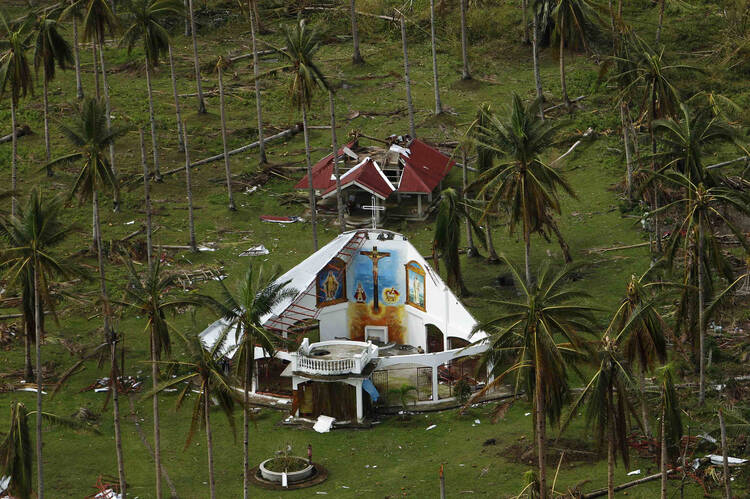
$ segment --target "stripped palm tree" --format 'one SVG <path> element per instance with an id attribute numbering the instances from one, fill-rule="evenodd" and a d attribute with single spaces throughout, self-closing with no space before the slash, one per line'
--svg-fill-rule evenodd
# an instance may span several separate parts
<path id="1" fill-rule="evenodd" d="M 472 140 L 476 157 L 476 168 L 480 176 L 491 168 L 493 163 L 494 153 L 491 149 L 483 145 L 480 139 L 481 135 L 481 130 L 489 125 L 491 114 L 491 108 L 489 104 L 484 103 L 479 106 L 475 115 L 475 119 L 467 129 L 466 136 Z M 484 223 L 484 238 L 488 253 L 487 258 L 487 263 L 498 263 L 500 259 L 494 247 L 494 243 L 492 233 L 492 217 L 486 217 Z M 482 196 L 482 201 L 486 201 L 486 196 Z M 464 189 L 464 195 L 466 195 L 467 186 Z M 474 185 L 473 183 L 468 188 Z"/>
<path id="2" fill-rule="evenodd" d="M 64 70 L 75 62 L 70 44 L 65 39 L 60 32 L 60 26 L 57 20 L 52 17 L 55 12 L 44 9 L 38 14 L 34 25 L 34 53 L 33 57 L 35 69 L 38 73 L 40 66 L 42 70 L 43 94 L 45 147 L 45 161 L 49 163 L 51 156 L 49 122 L 49 82 L 55 78 L 55 65 Z M 48 177 L 53 175 L 52 169 L 48 167 L 47 172 Z"/>
<path id="3" fill-rule="evenodd" d="M 121 43 L 126 46 L 129 54 L 137 43 L 141 42 L 145 57 L 146 81 L 148 98 L 154 169 L 154 174 L 157 179 L 161 178 L 158 150 L 159 141 L 157 137 L 152 84 L 153 71 L 160 64 L 160 60 L 168 54 L 171 42 L 166 23 L 172 16 L 182 13 L 183 8 L 180 0 L 130 0 L 127 5 L 127 21 L 129 25 L 123 33 Z"/>
<path id="4" fill-rule="evenodd" d="M 320 46 L 320 40 L 316 31 L 307 26 L 306 21 L 302 20 L 292 28 L 284 28 L 285 49 L 277 49 L 281 56 L 285 59 L 292 74 L 289 91 L 292 105 L 302 113 L 307 173 L 309 185 L 309 198 L 314 249 L 318 249 L 316 204 L 312 173 L 307 115 L 310 108 L 315 91 L 319 88 L 329 90 L 328 82 L 319 68 L 315 63 L 314 57 Z"/>
<path id="5" fill-rule="evenodd" d="M 683 431 L 679 398 L 674 385 L 674 367 L 671 363 L 663 366 L 656 371 L 656 377 L 660 392 L 658 409 L 661 415 L 659 435 L 660 445 L 661 499 L 667 499 L 667 463 L 670 457 L 674 457 L 679 454 L 679 444 L 683 435 Z"/>
<path id="6" fill-rule="evenodd" d="M 501 383 L 512 374 L 515 378 L 513 383 L 516 394 L 523 388 L 533 401 L 534 423 L 534 432 L 536 439 L 539 474 L 539 498 L 544 499 L 548 498 L 546 466 L 546 422 L 554 423 L 559 421 L 565 400 L 569 393 L 568 371 L 572 363 L 582 359 L 582 336 L 594 333 L 592 308 L 580 304 L 586 293 L 571 290 L 568 285 L 572 269 L 567 267 L 555 274 L 547 267 L 543 267 L 535 283 L 529 285 L 515 265 L 503 257 L 523 298 L 517 301 L 493 299 L 487 301 L 503 310 L 502 314 L 474 326 L 474 332 L 482 331 L 488 334 L 487 342 L 489 347 L 483 355 L 485 362 L 492 365 L 495 377 L 468 402 L 474 400 Z"/>
<path id="7" fill-rule="evenodd" d="M 224 74 L 224 70 L 230 67 L 230 60 L 220 55 L 215 66 L 218 77 L 220 104 L 221 128 L 223 150 L 223 154 L 228 200 L 228 207 L 230 211 L 236 211 L 236 208 L 232 192 L 231 172 L 228 152 L 227 133 L 225 106 L 225 95 L 223 78 Z"/>
<path id="8" fill-rule="evenodd" d="M 358 25 L 357 20 L 357 16 L 355 4 L 355 0 L 350 0 L 350 10 L 351 26 L 353 46 L 353 54 L 352 61 L 354 65 L 364 64 L 364 60 L 360 53 Z"/>
<path id="9" fill-rule="evenodd" d="M 221 287 L 219 301 L 221 314 L 226 325 L 227 334 L 234 330 L 236 349 L 232 357 L 236 360 L 237 377 L 243 380 L 243 498 L 249 497 L 250 466 L 249 461 L 249 428 L 250 412 L 249 392 L 252 386 L 257 347 L 265 357 L 273 358 L 277 347 L 284 343 L 284 339 L 278 334 L 263 327 L 263 318 L 269 315 L 277 305 L 297 295 L 298 291 L 288 287 L 290 281 L 278 281 L 281 272 L 278 267 L 266 273 L 262 265 L 255 267 L 251 265 L 237 289 L 233 291 L 226 286 L 223 280 L 219 281 Z"/>
<path id="10" fill-rule="evenodd" d="M 193 61 L 196 81 L 198 104 L 198 114 L 204 114 L 207 112 L 203 93 L 199 61 L 196 29 L 195 18 L 195 14 L 193 6 L 193 0 L 185 0 L 185 1 L 189 16 L 190 34 L 192 40 L 193 52 Z"/>
<path id="11" fill-rule="evenodd" d="M 251 29 L 251 33 L 253 57 L 253 68 L 254 78 L 253 78 L 256 102 L 256 114 L 258 126 L 259 164 L 263 165 L 267 163 L 267 159 L 265 149 L 265 144 L 263 136 L 263 124 L 261 98 L 261 92 L 259 60 L 257 46 L 257 32 L 259 29 L 258 23 L 259 19 L 257 0 L 248 0 L 247 9 L 243 0 L 238 0 L 238 4 L 248 20 Z"/>
<path id="12" fill-rule="evenodd" d="M 435 10 L 434 0 L 430 0 L 430 17 L 431 39 L 432 62 L 433 70 L 433 79 L 435 102 L 435 115 L 439 115 L 443 112 L 441 99 L 440 97 L 438 73 L 437 61 L 436 42 Z"/>

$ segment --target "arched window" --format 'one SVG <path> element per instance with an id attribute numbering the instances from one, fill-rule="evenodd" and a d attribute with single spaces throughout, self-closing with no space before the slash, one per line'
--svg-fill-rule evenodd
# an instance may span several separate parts
<path id="1" fill-rule="evenodd" d="M 426 324 L 425 328 L 426 332 L 427 353 L 441 352 L 444 351 L 444 334 L 438 327 L 433 324 Z"/>

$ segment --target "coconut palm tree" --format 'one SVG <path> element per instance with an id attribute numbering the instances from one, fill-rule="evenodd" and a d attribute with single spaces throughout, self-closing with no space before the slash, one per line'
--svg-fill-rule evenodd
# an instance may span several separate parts
<path id="1" fill-rule="evenodd" d="M 457 192 L 452 188 L 447 188 L 441 192 L 441 197 L 438 208 L 433 243 L 433 257 L 437 268 L 438 252 L 441 256 L 446 268 L 448 286 L 459 296 L 465 296 L 469 294 L 462 277 L 459 254 L 459 250 L 461 235 L 461 219 L 463 218 L 470 222 L 470 218 Z"/>
<path id="2" fill-rule="evenodd" d="M 146 332 L 149 336 L 151 371 L 153 388 L 157 390 L 159 383 L 159 361 L 171 355 L 171 344 L 170 331 L 173 327 L 167 320 L 167 316 L 187 307 L 194 308 L 211 303 L 210 299 L 197 294 L 186 296 L 175 296 L 177 274 L 165 274 L 161 268 L 160 259 L 156 259 L 155 263 L 141 275 L 135 269 L 130 259 L 125 261 L 130 275 L 122 299 L 113 303 L 131 311 L 146 320 Z M 156 482 L 156 497 L 161 498 L 161 447 L 158 393 L 154 392 L 152 397 L 153 411 L 155 472 Z"/>
<path id="3" fill-rule="evenodd" d="M 742 231 L 727 215 L 727 208 L 741 215 L 750 216 L 750 196 L 743 192 L 721 185 L 709 187 L 702 182 L 695 183 L 682 173 L 676 172 L 668 172 L 662 177 L 683 191 L 685 196 L 662 207 L 659 212 L 684 213 L 675 225 L 666 250 L 667 261 L 673 265 L 679 249 L 686 256 L 685 275 L 685 285 L 695 284 L 697 288 L 697 309 L 699 365 L 699 404 L 703 405 L 705 398 L 705 331 L 707 322 L 710 318 L 706 312 L 706 300 L 713 296 L 713 282 L 717 273 L 731 281 L 733 277 L 731 267 L 722 253 L 717 231 L 729 230 L 745 250 L 750 253 L 750 244 Z M 680 315 L 686 314 L 686 310 L 681 306 Z M 721 230 L 715 220 L 721 221 Z"/>
<path id="4" fill-rule="evenodd" d="M 399 16 L 401 32 L 402 43 L 404 62 L 404 77 L 406 90 L 407 104 L 409 115 L 410 137 L 415 138 L 416 136 L 415 123 L 413 102 L 412 101 L 410 75 L 409 77 L 410 67 L 408 56 L 408 52 L 406 30 L 405 16 L 401 13 Z"/>
<path id="5" fill-rule="evenodd" d="M 227 133 L 225 107 L 225 96 L 223 78 L 224 70 L 231 65 L 230 61 L 223 56 L 219 56 L 215 67 L 218 77 L 220 104 L 221 128 L 225 171 L 228 199 L 228 207 L 230 211 L 236 211 L 236 207 L 233 198 L 231 176 L 231 171 L 228 152 Z"/>
<path id="6" fill-rule="evenodd" d="M 435 11 L 434 0 L 430 0 L 430 16 L 431 38 L 432 66 L 433 64 L 433 78 L 435 101 L 435 115 L 439 115 L 443 112 L 439 89 L 438 72 L 437 62 L 435 24 Z"/>
<path id="7" fill-rule="evenodd" d="M 144 208 L 146 216 L 146 245 L 147 261 L 149 268 L 152 266 L 153 251 L 152 246 L 152 208 L 150 194 L 150 174 L 147 162 L 145 144 L 144 140 L 143 129 L 139 127 L 139 140 L 141 156 L 141 160 L 143 171 L 144 195 Z"/>
<path id="8" fill-rule="evenodd" d="M 100 100 L 86 98 L 80 105 L 71 124 L 61 126 L 62 132 L 76 151 L 52 161 L 52 164 L 68 163 L 82 161 L 81 169 L 72 187 L 71 196 L 77 195 L 80 202 L 91 200 L 93 208 L 94 235 L 99 271 L 100 294 L 103 310 L 104 337 L 110 349 L 110 386 L 112 395 L 116 453 L 121 494 L 126 497 L 126 483 L 122 448 L 118 389 L 117 391 L 118 367 L 117 344 L 119 337 L 111 326 L 111 311 L 108 297 L 105 273 L 99 202 L 99 195 L 106 191 L 118 192 L 119 186 L 116 175 L 111 164 L 105 154 L 105 150 L 120 136 L 124 133 L 124 129 L 110 127 L 108 121 L 106 104 Z"/>
<path id="9" fill-rule="evenodd" d="M 507 376 L 514 375 L 514 390 L 524 389 L 533 402 L 534 422 L 534 432 L 537 446 L 540 490 L 539 497 L 544 499 L 548 496 L 546 468 L 546 422 L 554 423 L 559 421 L 564 402 L 569 390 L 567 373 L 570 363 L 581 359 L 582 335 L 593 333 L 592 309 L 581 304 L 581 299 L 587 297 L 585 293 L 571 290 L 568 286 L 571 269 L 567 267 L 556 273 L 551 272 L 548 267 L 543 267 L 535 283 L 529 285 L 515 265 L 503 257 L 507 263 L 522 298 L 516 302 L 496 299 L 487 300 L 503 310 L 502 314 L 475 326 L 474 331 L 482 331 L 488 334 L 488 350 L 484 353 L 485 361 L 491 364 L 496 372 L 494 379 L 478 392 L 479 396 L 503 382 Z"/>
<path id="10" fill-rule="evenodd" d="M 232 291 L 225 284 L 223 280 L 219 281 L 221 287 L 219 299 L 221 314 L 226 325 L 227 334 L 234 330 L 237 349 L 233 356 L 236 361 L 237 376 L 243 381 L 243 471 L 244 475 L 243 497 L 247 499 L 250 476 L 249 453 L 249 392 L 252 388 L 256 349 L 260 348 L 266 357 L 273 358 L 277 347 L 285 341 L 277 334 L 264 328 L 261 321 L 280 303 L 297 295 L 297 290 L 288 287 L 289 281 L 277 281 L 282 272 L 278 267 L 269 272 L 265 272 L 262 264 L 254 268 L 251 264 L 237 289 Z"/>
<path id="11" fill-rule="evenodd" d="M 249 4 L 251 12 L 248 13 L 248 18 L 250 23 L 251 31 L 253 58 L 254 86 L 256 102 L 256 113 L 258 125 L 259 157 L 259 162 L 262 166 L 267 163 L 267 159 L 265 149 L 265 143 L 263 137 L 263 125 L 260 83 L 259 76 L 260 78 L 259 60 L 257 48 L 256 32 L 259 28 L 256 21 L 258 18 L 258 8 L 256 0 L 249 0 Z M 242 4 L 241 0 L 237 0 Z"/>
<path id="12" fill-rule="evenodd" d="M 559 56 L 562 99 L 568 109 L 572 106 L 567 91 L 565 62 L 564 53 L 566 46 L 570 51 L 582 48 L 589 52 L 589 41 L 595 31 L 595 22 L 597 18 L 593 3 L 589 0 L 558 0 L 552 14 L 555 24 L 555 33 L 559 42 Z"/>
<path id="13" fill-rule="evenodd" d="M 306 165 L 309 184 L 309 198 L 314 249 L 318 249 L 317 228 L 317 220 L 315 194 L 312 182 L 312 168 L 310 156 L 309 133 L 307 121 L 307 113 L 310 108 L 315 91 L 319 88 L 329 90 L 328 82 L 314 61 L 314 56 L 320 45 L 320 40 L 315 30 L 307 26 L 304 20 L 302 20 L 292 28 L 284 28 L 285 48 L 279 49 L 279 53 L 287 62 L 292 72 L 289 92 L 291 96 L 292 105 L 300 111 L 302 115 L 305 145 Z"/>
<path id="14" fill-rule="evenodd" d="M 33 44 L 34 48 L 34 65 L 37 72 L 42 68 L 45 146 L 45 161 L 49 162 L 51 158 L 49 122 L 49 82 L 55 78 L 55 65 L 64 70 L 74 63 L 73 55 L 70 44 L 65 39 L 60 32 L 60 26 L 57 20 L 52 17 L 53 11 L 42 10 L 35 19 Z M 52 168 L 47 168 L 47 176 L 53 176 Z"/>
<path id="15" fill-rule="evenodd" d="M 660 391 L 658 410 L 660 411 L 660 455 L 661 483 L 661 499 L 667 499 L 667 462 L 670 456 L 678 454 L 678 447 L 683 434 L 682 419 L 681 419 L 679 398 L 674 385 L 674 368 L 672 364 L 667 364 L 656 370 L 656 377 Z"/>
<path id="16" fill-rule="evenodd" d="M 462 59 L 462 80 L 469 80 L 472 78 L 469 71 L 468 54 L 468 40 L 466 16 L 467 6 L 467 0 L 459 0 L 460 4 L 461 26 Z"/>
<path id="17" fill-rule="evenodd" d="M 560 205 L 557 192 L 561 189 L 572 197 L 576 197 L 570 185 L 554 166 L 545 164 L 539 156 L 554 143 L 554 138 L 560 125 L 543 121 L 539 114 L 540 99 L 524 105 L 514 92 L 509 116 L 503 121 L 495 115 L 489 116 L 488 123 L 479 130 L 479 142 L 501 160 L 479 175 L 474 184 L 480 185 L 479 194 L 486 197 L 487 203 L 483 217 L 486 218 L 490 210 L 499 208 L 501 204 L 507 207 L 510 219 L 509 229 L 512 234 L 519 223 L 522 227 L 525 249 L 525 264 L 527 284 L 530 284 L 530 235 L 535 232 L 540 232 L 550 227 L 551 213 L 560 213 Z"/>
<path id="18" fill-rule="evenodd" d="M 544 8 L 539 5 L 546 3 L 543 0 L 532 0 L 532 59 L 534 79 L 535 83 L 536 95 L 537 99 L 544 99 L 539 64 L 539 43 L 540 29 L 539 25 L 540 21 L 540 10 Z M 540 110 L 542 119 L 544 117 L 544 111 L 542 107 Z"/>
<path id="19" fill-rule="evenodd" d="M 0 40 L 0 85 L 0 99 L 9 93 L 11 112 L 11 131 L 12 141 L 11 166 L 12 216 L 16 213 L 17 164 L 18 160 L 17 145 L 17 122 L 16 115 L 19 101 L 29 93 L 33 93 L 33 77 L 26 54 L 29 48 L 32 34 L 30 19 L 20 23 L 9 23 L 4 14 L 0 11 L 0 28 L 2 36 Z"/>
<path id="20" fill-rule="evenodd" d="M 132 0 L 127 3 L 128 25 L 123 34 L 121 43 L 127 47 L 129 55 L 137 43 L 141 42 L 145 57 L 146 83 L 148 95 L 149 113 L 153 153 L 154 171 L 157 178 L 161 178 L 155 115 L 152 84 L 153 71 L 159 64 L 161 59 L 168 54 L 171 41 L 165 22 L 172 16 L 182 13 L 182 4 L 180 0 Z"/>
<path id="21" fill-rule="evenodd" d="M 359 37 L 357 21 L 357 17 L 355 5 L 355 0 L 349 0 L 350 7 L 351 27 L 352 31 L 353 45 L 353 56 L 352 61 L 354 65 L 363 64 L 365 62 L 360 52 L 359 41 Z"/>
<path id="22" fill-rule="evenodd" d="M 185 158 L 186 186 L 186 196 L 188 204 L 189 243 L 192 252 L 198 252 L 197 247 L 195 231 L 192 188 L 191 162 L 187 134 L 186 124 L 183 122 L 182 130 L 183 132 L 183 139 Z"/>
<path id="23" fill-rule="evenodd" d="M 29 411 L 23 403 L 14 401 L 11 405 L 10 419 L 8 432 L 0 442 L 0 476 L 9 478 L 7 493 L 18 499 L 29 499 L 35 497 L 40 499 L 44 497 L 44 490 L 40 485 L 35 495 L 33 489 L 33 456 L 28 421 L 29 416 L 34 415 L 40 417 L 48 423 L 63 427 L 97 433 L 96 429 L 87 424 L 45 412 L 35 411 Z"/>
<path id="24" fill-rule="evenodd" d="M 192 38 L 194 68 L 196 81 L 198 104 L 198 114 L 204 114 L 207 112 L 202 88 L 198 51 L 196 28 L 194 15 L 193 0 L 187 0 L 187 5 L 189 17 L 191 40 Z"/>
<path id="25" fill-rule="evenodd" d="M 109 4 L 106 0 L 76 0 L 62 12 L 61 19 L 65 19 L 70 16 L 75 16 L 79 12 L 83 12 L 83 39 L 93 44 L 95 54 L 98 49 L 99 66 L 104 93 L 105 115 L 107 128 L 111 128 L 111 107 L 107 75 L 103 51 L 106 36 L 113 34 L 119 28 L 119 23 Z M 109 142 L 109 164 L 112 171 L 116 173 L 114 140 Z M 119 211 L 119 189 L 115 189 L 114 194 L 114 210 Z M 96 69 L 96 57 L 93 63 Z"/>
<path id="26" fill-rule="evenodd" d="M 54 301 L 50 288 L 52 281 L 56 278 L 73 275 L 77 270 L 68 258 L 56 256 L 54 249 L 62 243 L 71 232 L 71 227 L 62 222 L 63 200 L 59 197 L 45 200 L 38 189 L 33 189 L 24 208 L 20 209 L 15 217 L 5 220 L 0 220 L 0 236 L 8 245 L 0 253 L 0 267 L 6 269 L 5 277 L 9 286 L 22 288 L 22 297 L 29 299 L 30 303 L 24 304 L 24 310 L 32 309 L 31 320 L 25 319 L 27 339 L 27 346 L 31 340 L 35 345 L 35 366 L 37 391 L 36 410 L 37 419 L 36 426 L 37 486 L 38 497 L 43 497 L 44 491 L 42 449 L 42 371 L 41 344 L 45 309 L 55 312 Z"/>
<path id="27" fill-rule="evenodd" d="M 78 100 L 82 100 L 84 97 L 84 92 L 82 82 L 80 63 L 79 25 L 83 19 L 83 13 L 81 10 L 81 4 L 75 0 L 70 0 L 66 3 L 76 7 L 68 13 L 72 23 L 73 39 L 72 47 L 73 51 L 75 72 L 76 84 L 76 95 Z"/>
<path id="28" fill-rule="evenodd" d="M 159 393 L 168 388 L 179 386 L 180 390 L 177 399 L 177 409 L 182 406 L 186 397 L 195 386 L 199 392 L 195 400 L 192 413 L 192 419 L 186 440 L 185 449 L 189 446 L 196 431 L 201 424 L 205 428 L 207 448 L 210 498 L 216 499 L 216 489 L 214 473 L 214 463 L 213 440 L 210 417 L 212 399 L 225 414 L 233 433 L 235 429 L 233 416 L 234 400 L 234 390 L 231 385 L 231 380 L 224 372 L 223 360 L 226 337 L 226 332 L 210 347 L 206 349 L 199 337 L 193 336 L 188 338 L 182 337 L 186 342 L 188 361 L 171 362 L 185 373 L 167 381 L 145 395 L 150 397 L 155 393 Z"/>
<path id="29" fill-rule="evenodd" d="M 168 48 L 168 55 L 170 67 L 170 76 L 175 107 L 176 119 L 177 123 L 178 147 L 178 152 L 184 152 L 183 135 L 182 127 L 183 121 L 181 114 L 181 106 L 179 100 L 179 96 L 177 88 L 177 82 L 176 78 L 172 44 L 170 44 Z M 154 177 L 157 182 L 161 181 L 161 177 Z"/>
<path id="30" fill-rule="evenodd" d="M 460 137 L 457 147 L 457 152 L 461 155 L 462 177 L 462 184 L 461 195 L 465 200 L 468 187 L 468 176 L 469 162 L 468 157 L 470 152 L 474 145 L 474 141 L 468 133 L 470 129 L 464 135 Z M 474 238 L 472 222 L 470 218 L 470 210 L 467 208 L 466 212 L 467 216 L 465 219 L 465 226 L 467 242 L 467 256 L 472 257 L 476 257 L 480 256 L 479 252 L 474 242 Z M 481 240 L 481 235 L 479 239 Z"/>
<path id="31" fill-rule="evenodd" d="M 488 126 L 491 118 L 491 108 L 489 104 L 484 103 L 479 106 L 475 115 L 475 120 L 472 122 L 467 130 L 467 136 L 473 140 L 476 157 L 476 167 L 480 176 L 485 173 L 492 167 L 494 155 L 493 151 L 484 145 L 480 139 L 482 129 Z M 484 224 L 485 242 L 487 249 L 487 263 L 498 263 L 500 259 L 494 247 L 494 243 L 492 233 L 492 217 L 487 217 Z M 481 196 L 481 201 L 486 201 L 486 196 Z"/>

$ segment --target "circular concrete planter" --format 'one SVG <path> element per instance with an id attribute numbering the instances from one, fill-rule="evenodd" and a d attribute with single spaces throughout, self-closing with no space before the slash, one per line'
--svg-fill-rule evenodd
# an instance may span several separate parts
<path id="1" fill-rule="evenodd" d="M 314 473 L 314 469 L 313 465 L 308 465 L 300 471 L 290 472 L 287 473 L 287 479 L 288 483 L 296 483 L 304 481 L 311 477 Z M 259 468 L 262 478 L 271 482 L 282 483 L 282 472 L 276 472 L 268 470 L 265 465 L 276 458 L 272 458 L 264 461 L 259 465 Z M 301 461 L 305 462 L 308 460 L 298 457 Z"/>

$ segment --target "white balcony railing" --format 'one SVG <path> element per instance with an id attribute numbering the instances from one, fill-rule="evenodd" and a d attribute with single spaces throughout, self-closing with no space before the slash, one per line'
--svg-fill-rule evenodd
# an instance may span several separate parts
<path id="1" fill-rule="evenodd" d="M 360 374 L 370 361 L 378 357 L 378 347 L 369 343 L 337 340 L 320 342 L 310 345 L 306 338 L 296 353 L 291 354 L 292 371 L 318 375 L 333 375 Z M 346 358 L 326 359 L 316 358 L 309 355 L 313 351 L 323 349 L 335 351 L 337 346 L 351 353 L 351 356 Z M 352 352 L 353 345 L 361 347 L 356 354 Z"/>

